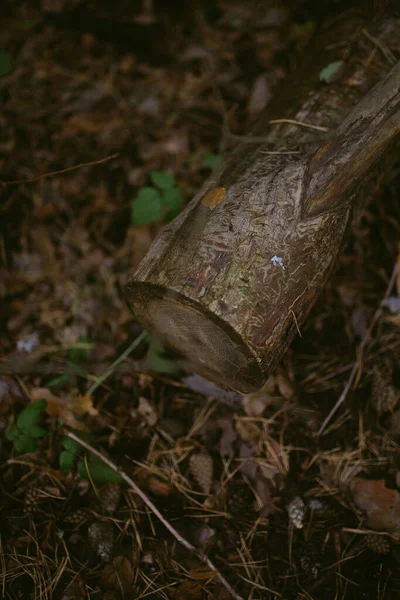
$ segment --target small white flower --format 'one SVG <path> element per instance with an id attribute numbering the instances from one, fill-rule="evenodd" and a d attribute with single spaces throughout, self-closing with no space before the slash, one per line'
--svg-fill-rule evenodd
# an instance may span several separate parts
<path id="1" fill-rule="evenodd" d="M 285 270 L 285 267 L 283 263 L 283 258 L 279 256 L 276 255 L 271 258 L 271 262 L 272 262 L 274 266 L 278 266 L 282 268 L 282 270 Z"/>
<path id="2" fill-rule="evenodd" d="M 24 351 L 28 353 L 32 352 L 32 351 L 35 347 L 39 345 L 40 342 L 38 333 L 34 331 L 34 333 L 24 338 L 17 341 L 17 350 L 20 351 Z"/>

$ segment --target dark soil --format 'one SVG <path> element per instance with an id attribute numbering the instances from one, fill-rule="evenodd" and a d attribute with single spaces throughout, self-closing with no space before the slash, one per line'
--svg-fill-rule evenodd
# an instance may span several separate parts
<path id="1" fill-rule="evenodd" d="M 232 597 L 217 575 L 195 555 L 181 546 L 129 486 L 78 449 L 68 469 L 64 434 L 71 429 L 91 432 L 90 443 L 127 473 L 181 535 L 208 556 L 239 596 L 248 599 L 392 600 L 400 594 L 400 335 L 400 277 L 396 281 L 370 335 L 367 329 L 383 299 L 399 255 L 400 207 L 400 170 L 383 181 L 381 193 L 364 212 L 338 262 L 337 269 L 297 339 L 262 391 L 244 398 L 234 410 L 231 400 L 222 402 L 203 387 L 196 390 L 162 353 L 151 359 L 148 338 L 115 367 L 101 386 L 95 383 L 142 332 L 123 300 L 122 288 L 161 227 L 161 221 L 139 227 L 131 222 L 132 202 L 154 169 L 171 175 L 188 202 L 228 146 L 223 124 L 236 134 L 245 134 L 259 111 L 267 105 L 281 80 L 291 76 L 322 18 L 336 14 L 340 1 L 321 9 L 322 3 L 286 1 L 193 0 L 182 2 L 107 0 L 4 0 L 1 6 L 0 63 L 11 56 L 12 70 L 0 78 L 0 308 L 0 597 L 7 599 L 227 599 Z M 42 398 L 47 403 L 36 424 L 43 430 L 23 452 L 9 434 L 23 409 Z M 355 360 L 359 366 L 356 382 L 321 436 L 317 431 L 344 389 Z M 367 334 L 369 340 L 362 355 L 358 345 Z"/>

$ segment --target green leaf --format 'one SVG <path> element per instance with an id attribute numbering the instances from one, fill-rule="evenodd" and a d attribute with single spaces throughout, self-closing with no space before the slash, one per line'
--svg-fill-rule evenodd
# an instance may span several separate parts
<path id="1" fill-rule="evenodd" d="M 36 19 L 26 19 L 22 21 L 17 23 L 16 26 L 17 29 L 24 30 L 31 29 L 36 26 L 36 25 L 39 21 Z"/>
<path id="2" fill-rule="evenodd" d="M 342 67 L 344 64 L 344 60 L 340 60 L 331 63 L 327 65 L 324 69 L 322 69 L 319 75 L 319 79 L 324 82 L 329 83 L 333 81 L 340 72 Z"/>
<path id="3" fill-rule="evenodd" d="M 179 189 L 174 187 L 169 189 L 164 192 L 163 197 L 165 203 L 169 209 L 167 215 L 167 220 L 170 220 L 176 217 L 181 211 L 183 207 L 184 203 L 184 197 L 182 191 Z"/>
<path id="4" fill-rule="evenodd" d="M 45 410 L 47 405 L 47 401 L 43 399 L 32 403 L 23 409 L 19 414 L 16 422 L 18 429 L 25 433 L 29 434 L 32 426 L 36 425 L 42 416 Z"/>
<path id="5" fill-rule="evenodd" d="M 12 69 L 12 58 L 10 54 L 6 52 L 0 52 L 0 76 L 2 76 L 8 74 Z"/>
<path id="6" fill-rule="evenodd" d="M 67 356 L 68 360 L 74 364 L 79 364 L 83 362 L 87 359 L 90 349 L 90 348 L 81 347 L 77 346 L 78 347 L 73 347 L 68 350 Z M 77 343 L 82 345 L 89 344 L 93 343 L 86 337 L 82 337 L 78 339 Z"/>
<path id="7" fill-rule="evenodd" d="M 175 185 L 175 181 L 174 177 L 162 171 L 154 170 L 150 172 L 150 178 L 153 185 L 163 190 L 167 190 Z"/>
<path id="8" fill-rule="evenodd" d="M 209 168 L 214 169 L 218 167 L 221 163 L 222 161 L 222 157 L 217 155 L 213 153 L 206 153 L 204 156 L 204 161 Z"/>
<path id="9" fill-rule="evenodd" d="M 47 388 L 52 388 L 65 383 L 68 381 L 68 377 L 65 375 L 61 375 L 57 377 L 50 380 L 46 385 Z"/>
<path id="10" fill-rule="evenodd" d="M 6 436 L 7 440 L 12 441 L 13 441 L 20 436 L 20 433 L 16 425 L 17 424 L 13 424 L 10 429 L 7 433 Z"/>
<path id="11" fill-rule="evenodd" d="M 158 191 L 150 187 L 145 187 L 140 189 L 138 194 L 133 203 L 132 212 L 132 216 L 131 214 L 133 224 L 138 225 L 142 225 L 156 221 L 161 217 L 163 204 L 162 199 Z"/>
<path id="12" fill-rule="evenodd" d="M 309 36 L 314 33 L 316 26 L 316 22 L 311 20 L 302 23 L 298 23 L 293 25 L 292 30 L 292 35 L 295 40 L 301 40 Z"/>
<path id="13" fill-rule="evenodd" d="M 37 444 L 36 440 L 31 437 L 27 434 L 20 434 L 14 441 L 14 446 L 16 450 L 22 453 L 34 452 L 37 448 Z"/>
<path id="14" fill-rule="evenodd" d="M 29 436 L 35 439 L 40 439 L 46 437 L 47 433 L 47 431 L 41 427 L 37 425 L 33 424 L 29 429 Z"/>
<path id="15" fill-rule="evenodd" d="M 59 460 L 60 469 L 65 473 L 68 473 L 74 469 L 76 461 L 76 455 L 66 450 L 65 450 L 60 453 Z"/>
<path id="16" fill-rule="evenodd" d="M 75 455 L 79 453 L 82 447 L 80 443 L 67 436 L 63 436 L 62 442 L 64 449 Z M 72 430 L 73 433 L 84 441 L 90 443 L 94 441 L 96 436 L 91 432 L 87 432 L 76 430 Z"/>
<path id="17" fill-rule="evenodd" d="M 86 461 L 80 460 L 78 464 L 78 474 L 84 479 L 92 480 L 97 483 L 119 483 L 124 481 L 121 476 L 107 465 L 99 458 L 93 455 L 89 455 L 86 466 Z"/>
<path id="18" fill-rule="evenodd" d="M 166 354 L 162 346 L 154 339 L 152 339 L 149 346 L 146 356 L 146 364 L 149 370 L 151 370 L 171 374 L 175 374 L 180 371 L 176 364 L 174 360 L 170 359 Z"/>

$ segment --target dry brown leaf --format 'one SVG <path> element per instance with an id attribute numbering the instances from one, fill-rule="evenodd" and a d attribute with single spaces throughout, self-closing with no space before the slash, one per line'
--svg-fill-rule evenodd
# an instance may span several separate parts
<path id="1" fill-rule="evenodd" d="M 267 79 L 266 75 L 263 73 L 257 77 L 253 85 L 248 105 L 248 110 L 250 114 L 258 113 L 265 108 L 270 99 L 272 95 Z"/>
<path id="2" fill-rule="evenodd" d="M 202 600 L 202 588 L 197 582 L 193 581 L 185 581 L 180 584 L 176 590 L 175 596 L 175 600 Z"/>
<path id="3" fill-rule="evenodd" d="M 260 416 L 268 406 L 272 404 L 275 400 L 273 395 L 276 385 L 276 379 L 274 376 L 270 376 L 262 388 L 255 392 L 245 395 L 242 399 L 242 405 L 247 415 L 252 416 Z"/>
<path id="4" fill-rule="evenodd" d="M 97 409 L 94 408 L 93 403 L 93 399 L 91 395 L 85 394 L 71 393 L 70 397 L 71 399 L 71 407 L 73 412 L 77 414 L 88 414 L 91 416 L 96 416 L 99 414 Z"/>
<path id="5" fill-rule="evenodd" d="M 122 592 L 123 596 L 126 596 L 132 593 L 133 571 L 130 561 L 124 556 L 118 556 L 113 559 L 112 563 L 105 566 L 102 575 L 101 581 L 104 587 Z"/>
<path id="6" fill-rule="evenodd" d="M 216 571 L 211 570 L 207 567 L 202 567 L 204 568 L 199 567 L 201 568 L 194 569 L 188 572 L 188 576 L 192 579 L 199 581 L 205 581 L 213 579 L 216 575 Z"/>
<path id="7" fill-rule="evenodd" d="M 277 377 L 277 385 L 279 392 L 284 399 L 288 400 L 292 400 L 296 393 L 295 387 L 288 377 L 282 372 L 278 372 Z"/>
<path id="8" fill-rule="evenodd" d="M 68 396 L 59 397 L 54 395 L 51 391 L 46 388 L 34 388 L 31 392 L 31 397 L 33 401 L 43 399 L 47 401 L 46 411 L 49 416 L 57 417 L 63 419 L 67 425 L 78 430 L 82 428 L 81 424 L 77 421 L 72 411 Z"/>
<path id="9" fill-rule="evenodd" d="M 147 480 L 146 483 L 148 490 L 157 495 L 162 496 L 167 496 L 171 495 L 174 489 L 172 485 L 165 481 L 163 481 L 158 478 L 154 476 L 150 476 Z"/>
<path id="10" fill-rule="evenodd" d="M 255 422 L 249 421 L 245 418 L 237 417 L 235 423 L 236 430 L 238 434 L 242 441 L 256 441 L 260 440 L 261 436 L 261 430 Z"/>
<path id="11" fill-rule="evenodd" d="M 232 416 L 228 415 L 230 416 L 219 419 L 218 424 L 221 428 L 220 447 L 220 451 L 223 456 L 228 456 L 234 452 L 234 445 L 237 439 L 237 433 L 234 426 L 234 422 Z"/>
<path id="12" fill-rule="evenodd" d="M 350 489 L 353 495 L 353 501 L 357 508 L 364 512 L 366 518 L 365 525 L 370 528 L 379 531 L 384 531 L 392 533 L 400 533 L 400 496 L 397 490 L 391 489 L 386 487 L 384 480 L 368 480 L 360 478 L 355 478 L 350 485 Z"/>

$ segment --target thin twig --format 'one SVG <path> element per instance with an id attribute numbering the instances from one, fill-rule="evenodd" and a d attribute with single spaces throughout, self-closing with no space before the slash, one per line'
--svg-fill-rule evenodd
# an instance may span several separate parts
<path id="1" fill-rule="evenodd" d="M 117 157 L 120 153 L 117 153 L 98 160 L 80 164 L 60 170 L 50 172 L 31 178 L 9 181 L 0 181 L 0 184 L 5 185 L 12 185 L 17 184 L 32 183 L 40 180 L 44 178 L 66 173 L 85 167 L 91 166 L 107 162 Z"/>
<path id="2" fill-rule="evenodd" d="M 387 59 L 390 64 L 393 65 L 396 63 L 396 58 L 392 51 L 388 48 L 378 39 L 369 33 L 366 29 L 362 29 L 362 32 L 365 37 L 370 41 L 376 45 L 376 46 L 382 53 Z"/>
<path id="3" fill-rule="evenodd" d="M 66 432 L 66 435 L 78 443 L 90 452 L 102 460 L 108 466 L 120 475 L 124 480 L 134 491 L 141 499 L 144 503 L 160 521 L 178 542 L 195 555 L 214 572 L 221 583 L 230 594 L 237 600 L 243 600 L 243 598 L 236 593 L 229 583 L 205 554 L 200 551 L 183 537 L 164 517 L 148 496 L 140 488 L 125 472 L 121 470 L 110 460 L 89 444 L 71 432 Z"/>
<path id="4" fill-rule="evenodd" d="M 286 123 L 308 128 L 323 132 L 328 132 L 329 128 L 308 123 L 291 119 L 285 119 L 281 118 L 283 119 L 276 119 L 268 121 L 268 124 L 279 124 Z"/>
<path id="5" fill-rule="evenodd" d="M 384 307 L 385 302 L 391 293 L 396 281 L 398 270 L 397 260 L 384 296 L 379 305 L 372 319 L 368 329 L 365 333 L 358 347 L 357 352 L 358 358 L 354 363 L 353 367 L 347 382 L 338 400 L 328 415 L 323 422 L 317 434 L 317 437 L 321 435 L 337 410 L 344 402 L 356 378 L 359 368 L 359 363 L 362 357 L 365 348 L 371 336 L 372 331 L 381 315 Z"/>
<path id="6" fill-rule="evenodd" d="M 137 348 L 141 343 L 143 341 L 148 337 L 148 333 L 144 330 L 130 345 L 106 370 L 92 385 L 89 389 L 87 393 L 89 396 L 93 394 L 96 389 L 108 378 L 119 364 L 128 357 L 131 352 Z"/>
<path id="7" fill-rule="evenodd" d="M 235 134 L 228 132 L 228 136 L 233 140 L 244 143 L 251 143 L 260 144 L 270 142 L 270 140 L 265 136 L 240 135 Z M 300 154 L 300 151 L 296 150 L 292 151 L 282 151 L 276 150 L 278 151 L 264 151 L 265 154 L 278 155 L 289 155 Z"/>

